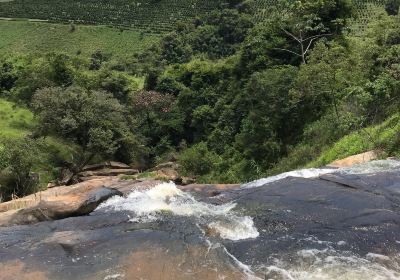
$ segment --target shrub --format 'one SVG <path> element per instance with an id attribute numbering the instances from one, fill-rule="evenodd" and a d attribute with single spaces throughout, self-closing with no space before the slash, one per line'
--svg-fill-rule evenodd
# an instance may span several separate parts
<path id="1" fill-rule="evenodd" d="M 76 173 L 85 165 L 97 156 L 113 159 L 122 160 L 130 163 L 143 153 L 143 150 L 140 136 L 135 135 L 128 123 L 128 119 L 126 108 L 117 101 L 111 94 L 100 91 L 89 91 L 79 87 L 72 87 L 66 88 L 54 87 L 41 89 L 35 94 L 32 106 L 37 115 L 39 122 L 37 136 L 54 136 L 68 140 L 72 143 L 80 147 L 81 151 L 80 155 L 73 160 L 77 162 L 77 165 L 72 164 L 72 171 Z"/>
<path id="2" fill-rule="evenodd" d="M 202 142 L 197 144 L 186 150 L 182 153 L 178 160 L 182 168 L 182 174 L 190 176 L 200 176 L 205 175 L 211 172 L 216 165 L 220 159 L 219 159 L 218 155 L 208 149 L 206 143 Z"/>
<path id="3" fill-rule="evenodd" d="M 3 200 L 7 200 L 13 197 L 18 197 L 25 196 L 38 191 L 39 185 L 39 180 L 38 175 L 32 172 L 32 170 L 38 154 L 37 143 L 33 140 L 27 138 L 20 140 L 3 140 L 0 144 L 0 195 Z"/>

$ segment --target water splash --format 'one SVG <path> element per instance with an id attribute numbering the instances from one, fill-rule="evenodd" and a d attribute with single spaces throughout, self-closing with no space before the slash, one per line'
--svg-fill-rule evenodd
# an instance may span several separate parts
<path id="1" fill-rule="evenodd" d="M 216 230 L 222 238 L 226 239 L 235 240 L 235 241 L 245 239 L 258 237 L 259 233 L 255 227 L 252 218 L 247 216 L 243 217 L 238 217 L 234 219 L 226 221 L 221 220 L 209 223 L 209 228 Z"/>
<path id="2" fill-rule="evenodd" d="M 116 196 L 101 204 L 96 210 L 111 211 L 129 211 L 133 216 L 130 222 L 149 222 L 162 219 L 163 215 L 168 214 L 180 216 L 193 217 L 197 219 L 209 229 L 215 230 L 223 239 L 239 240 L 258 237 L 259 233 L 255 227 L 252 218 L 247 216 L 241 216 L 234 211 L 236 203 L 230 203 L 219 205 L 214 205 L 197 201 L 193 196 L 178 189 L 174 183 L 162 183 L 150 189 L 144 190 L 134 190 L 126 197 L 122 197 Z"/>

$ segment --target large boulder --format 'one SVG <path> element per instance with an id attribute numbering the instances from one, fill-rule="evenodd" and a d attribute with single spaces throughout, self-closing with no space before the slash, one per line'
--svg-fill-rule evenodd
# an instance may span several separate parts
<path id="1" fill-rule="evenodd" d="M 132 168 L 128 165 L 120 162 L 110 161 L 105 161 L 107 162 L 99 163 L 100 164 L 86 165 L 83 169 L 83 171 L 90 171 L 102 169 L 106 168 L 113 169 L 130 169 Z"/>
<path id="2" fill-rule="evenodd" d="M 46 192 L 41 192 L 31 196 L 22 199 L 9 202 L 4 204 L 0 204 L 0 211 L 11 209 L 11 211 L 6 211 L 0 214 L 0 226 L 5 226 L 23 224 L 29 224 L 49 220 L 54 220 L 74 216 L 86 215 L 91 212 L 102 202 L 115 195 L 122 195 L 121 192 L 111 187 L 106 187 L 111 183 L 104 180 L 96 180 L 83 184 L 79 184 L 72 187 L 62 187 L 54 188 Z"/>
<path id="3" fill-rule="evenodd" d="M 164 169 L 171 169 L 178 170 L 180 166 L 175 162 L 167 162 L 159 164 L 158 165 L 148 171 L 156 171 Z"/>
<path id="4" fill-rule="evenodd" d="M 91 191 L 77 195 L 70 194 L 58 197 L 54 197 L 51 199 L 41 201 L 37 206 L 19 210 L 13 210 L 10 212 L 6 212 L 0 216 L 0 226 L 5 226 L 27 224 L 37 223 L 42 221 L 55 220 L 75 216 L 82 216 L 90 213 L 102 202 L 115 195 L 123 195 L 119 191 L 109 188 L 101 187 Z"/>
<path id="5" fill-rule="evenodd" d="M 86 181 L 94 179 L 101 179 L 104 177 L 118 176 L 125 175 L 135 175 L 140 172 L 136 169 L 132 169 L 130 166 L 123 163 L 112 161 L 107 161 L 102 163 L 90 165 L 85 166 L 82 170 L 78 175 L 79 181 Z"/>
<path id="6" fill-rule="evenodd" d="M 115 177 L 109 177 L 102 179 L 98 179 L 69 186 L 60 186 L 45 190 L 25 197 L 0 204 L 0 213 L 5 212 L 11 210 L 18 210 L 37 206 L 43 201 L 52 201 L 56 199 L 54 198 L 59 198 L 73 195 L 74 196 L 81 195 L 102 187 L 109 187 L 117 183 L 119 179 Z"/>
<path id="7" fill-rule="evenodd" d="M 370 162 L 370 161 L 378 159 L 380 152 L 375 150 L 374 150 L 355 155 L 339 160 L 337 160 L 329 164 L 328 167 L 339 168 L 348 167 L 352 166 L 356 164 L 360 164 Z"/>
<path id="8" fill-rule="evenodd" d="M 179 183 L 182 181 L 180 176 L 179 173 L 179 166 L 177 163 L 173 162 L 167 162 L 159 164 L 153 168 L 149 169 L 148 172 L 150 172 L 154 173 L 155 177 L 165 179 L 163 180 L 172 181 Z"/>
<path id="9" fill-rule="evenodd" d="M 53 188 L 51 187 L 66 185 L 72 185 L 81 182 L 90 181 L 96 179 L 105 179 L 105 177 L 124 175 L 135 175 L 139 173 L 139 171 L 130 167 L 129 165 L 123 163 L 112 161 L 108 161 L 100 163 L 89 165 L 84 166 L 81 171 L 77 174 L 69 169 L 67 168 L 62 171 L 61 178 L 63 178 L 56 182 L 51 182 L 48 187 Z"/>
<path id="10" fill-rule="evenodd" d="M 103 169 L 91 171 L 86 171 L 79 173 L 79 177 L 99 176 L 103 176 L 105 177 L 109 176 L 128 175 L 135 175 L 139 173 L 139 171 L 135 169 L 117 169 L 105 168 Z"/>
<path id="11" fill-rule="evenodd" d="M 136 180 L 122 181 L 117 177 L 108 177 L 101 179 L 96 179 L 70 186 L 65 186 L 57 187 L 16 200 L 0 204 L 0 226 L 18 225 L 35 223 L 43 221 L 63 219 L 69 217 L 86 215 L 90 213 L 101 203 L 113 196 L 118 195 L 126 195 L 134 189 L 147 188 L 153 187 L 161 182 L 154 180 Z"/>
<path id="12" fill-rule="evenodd" d="M 87 215 L 96 209 L 97 206 L 109 198 L 116 195 L 123 196 L 128 195 L 132 190 L 149 189 L 163 182 L 153 179 L 129 180 L 122 180 L 117 177 L 105 177 L 87 181 L 70 186 L 64 186 L 56 187 L 23 198 L 0 204 L 0 226 L 8 226 L 15 225 L 32 224 L 44 221 L 56 220 L 70 217 Z M 181 190 L 195 193 L 199 196 L 205 199 L 218 197 L 221 193 L 239 189 L 240 185 L 234 184 L 230 185 L 218 184 L 191 184 L 184 186 L 178 186 Z"/>

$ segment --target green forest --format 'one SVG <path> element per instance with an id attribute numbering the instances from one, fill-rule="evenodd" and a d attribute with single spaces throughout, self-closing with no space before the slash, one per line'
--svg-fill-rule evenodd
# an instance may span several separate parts
<path id="1" fill-rule="evenodd" d="M 135 31 L 132 35 L 137 44 L 126 39 L 130 31 L 116 28 L 124 38 L 123 51 L 104 48 L 96 49 L 96 44 L 84 44 L 78 50 L 45 51 L 45 40 L 38 52 L 0 50 L 0 185 L 1 201 L 26 195 L 45 187 L 50 180 L 60 180 L 66 171 L 79 172 L 86 164 L 107 160 L 121 161 L 143 171 L 163 162 L 178 161 L 182 173 L 204 183 L 239 183 L 303 167 L 322 166 L 334 160 L 373 149 L 381 150 L 384 156 L 400 156 L 400 0 L 374 1 L 326 0 L 277 1 L 267 9 L 261 7 L 262 1 L 231 0 L 226 3 L 210 1 L 209 11 L 189 14 L 182 20 L 172 20 L 165 29 L 161 21 L 157 23 L 157 36 L 146 34 L 151 32 Z M 32 1 L 17 0 L 0 4 L 0 16 L 29 18 L 21 8 Z M 66 32 L 72 37 L 87 26 L 75 23 L 65 23 Z M 41 18 L 50 13 L 44 4 L 31 18 Z M 90 23 L 114 24 L 94 20 Z M 109 36 L 110 40 L 118 41 L 118 37 Z M 118 21 L 119 17 L 103 16 Z M 125 26 L 133 23 L 116 22 Z"/>

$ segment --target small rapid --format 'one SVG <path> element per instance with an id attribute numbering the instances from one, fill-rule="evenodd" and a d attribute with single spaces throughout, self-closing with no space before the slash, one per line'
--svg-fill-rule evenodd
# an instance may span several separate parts
<path id="1" fill-rule="evenodd" d="M 215 231 L 221 238 L 235 241 L 252 238 L 257 238 L 259 234 L 251 217 L 247 216 L 242 216 L 234 210 L 236 203 L 228 203 L 220 205 L 215 205 L 198 201 L 191 195 L 178 189 L 174 182 L 160 184 L 152 188 L 144 190 L 134 190 L 126 197 L 116 196 L 108 200 L 99 206 L 96 211 L 126 211 L 131 215 L 130 222 L 143 223 L 150 222 L 162 219 L 167 215 L 174 215 L 178 216 L 191 217 L 198 220 L 196 222 L 204 227 L 209 231 Z"/>
<path id="2" fill-rule="evenodd" d="M 340 173 L 345 174 L 375 174 L 385 172 L 396 172 L 400 171 L 400 161 L 398 160 L 391 159 L 387 159 L 385 160 L 377 160 L 366 163 L 353 165 L 352 167 L 342 168 L 334 171 Z"/>
<path id="3" fill-rule="evenodd" d="M 263 186 L 267 184 L 271 183 L 287 178 L 291 177 L 304 178 L 312 178 L 317 177 L 324 174 L 332 173 L 336 171 L 336 169 L 330 168 L 324 168 L 320 169 L 316 168 L 312 168 L 308 169 L 302 169 L 283 173 L 278 175 L 272 176 L 269 177 L 256 180 L 243 185 L 242 188 L 246 189 L 247 188 L 254 188 Z"/>
<path id="4" fill-rule="evenodd" d="M 138 180 L 118 181 L 100 190 L 122 195 L 109 198 L 88 215 L 70 217 L 57 220 L 48 220 L 34 224 L 0 227 L 0 267 L 2 271 L 1 279 L 15 279 L 14 275 L 28 275 L 41 280 L 57 279 L 64 280 L 85 279 L 124 280 L 128 279 L 203 280 L 227 279 L 236 280 L 400 280 L 400 162 L 393 160 L 382 160 L 340 169 L 304 169 L 262 179 L 243 186 L 199 185 L 183 187 L 151 180 Z M 98 199 L 95 192 L 92 199 Z"/>
<path id="5" fill-rule="evenodd" d="M 199 236 L 208 247 L 208 252 L 222 252 L 225 258 L 248 279 L 293 280 L 400 280 L 400 254 L 397 248 L 400 241 L 391 242 L 385 240 L 394 240 L 393 234 L 399 230 L 398 225 L 387 223 L 393 218 L 389 204 L 383 207 L 389 207 L 384 211 L 378 208 L 384 205 L 382 196 L 373 197 L 367 192 L 354 193 L 354 189 L 338 187 L 322 180 L 282 180 L 289 177 L 300 178 L 317 178 L 322 175 L 329 174 L 341 175 L 353 181 L 354 175 L 365 176 L 374 187 L 373 176 L 385 179 L 386 174 L 400 172 L 400 162 L 395 160 L 379 160 L 346 168 L 317 168 L 297 170 L 258 180 L 243 185 L 228 202 L 214 204 L 198 200 L 195 196 L 178 188 L 174 183 L 163 183 L 149 189 L 134 189 L 125 197 L 114 196 L 100 205 L 94 213 L 127 213 L 130 223 L 141 224 L 163 221 L 172 223 L 175 227 L 174 217 L 182 217 L 188 219 L 200 229 Z M 313 235 L 309 235 L 309 231 L 316 231 L 317 235 L 327 237 L 328 241 L 321 241 Z M 375 241 L 367 244 L 360 240 Z M 387 180 L 388 185 L 396 180 Z M 347 203 L 350 195 L 353 202 Z"/>

